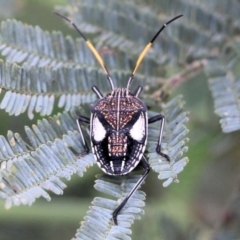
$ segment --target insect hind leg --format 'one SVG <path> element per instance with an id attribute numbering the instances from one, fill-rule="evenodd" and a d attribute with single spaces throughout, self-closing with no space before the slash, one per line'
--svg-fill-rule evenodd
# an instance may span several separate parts
<path id="1" fill-rule="evenodd" d="M 112 215 L 113 215 L 113 220 L 115 225 L 118 225 L 117 218 L 117 217 L 119 213 L 126 204 L 129 199 L 136 191 L 141 185 L 148 175 L 150 171 L 150 168 L 148 163 L 145 157 L 143 155 L 141 162 L 140 162 L 142 167 L 144 168 L 144 172 L 140 179 L 137 182 L 133 188 L 130 192 L 120 204 L 114 211 Z"/>
<path id="2" fill-rule="evenodd" d="M 161 156 L 165 158 L 166 158 L 166 160 L 170 162 L 170 157 L 168 155 L 161 152 L 161 146 L 163 131 L 163 129 L 165 121 L 165 117 L 161 114 L 154 116 L 148 119 L 148 123 L 150 124 L 158 121 L 161 121 L 159 135 L 157 144 L 156 148 L 156 152 Z"/>
<path id="3" fill-rule="evenodd" d="M 76 121 L 78 128 L 81 138 L 83 145 L 84 148 L 87 153 L 89 153 L 89 148 L 84 138 L 81 125 L 82 122 L 89 124 L 90 124 L 90 119 L 84 116 L 79 116 L 76 120 Z"/>

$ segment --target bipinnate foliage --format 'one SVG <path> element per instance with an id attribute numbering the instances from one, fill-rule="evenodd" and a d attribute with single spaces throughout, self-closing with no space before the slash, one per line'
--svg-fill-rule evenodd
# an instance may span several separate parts
<path id="1" fill-rule="evenodd" d="M 132 199 L 126 205 L 121 213 L 118 217 L 118 224 L 117 226 L 113 223 L 112 218 L 112 213 L 118 205 L 119 201 L 130 192 L 138 180 L 142 176 L 138 175 L 119 177 L 114 177 L 105 175 L 100 177 L 100 179 L 96 180 L 95 188 L 100 191 L 106 193 L 111 196 L 118 199 L 115 200 L 97 197 L 93 200 L 91 209 L 88 211 L 87 216 L 83 219 L 85 220 L 77 231 L 76 235 L 76 239 L 105 239 L 130 239 L 129 234 L 131 234 L 131 230 L 129 229 L 135 219 L 140 219 L 139 215 L 145 213 L 141 208 L 146 204 L 144 203 L 145 197 L 145 193 L 139 190 L 135 193 Z M 94 231 L 88 231 L 94 227 Z"/>
<path id="2" fill-rule="evenodd" d="M 225 57 L 222 61 L 216 60 L 210 61 L 206 69 L 206 72 L 209 78 L 209 86 L 211 91 L 214 98 L 214 105 L 216 114 L 221 117 L 220 123 L 224 132 L 228 133 L 240 129 L 240 70 L 240 44 L 236 41 L 232 41 L 226 46 L 225 51 Z"/>
<path id="3" fill-rule="evenodd" d="M 1 157 L 1 167 L 0 176 L 1 178 L 0 197 L 6 200 L 5 205 L 7 209 L 14 205 L 21 205 L 19 204 L 31 205 L 35 200 L 41 196 L 50 201 L 50 197 L 46 190 L 51 191 L 56 194 L 63 194 L 63 189 L 67 186 L 60 180 L 63 178 L 70 180 L 72 174 L 76 173 L 80 176 L 95 162 L 91 154 L 84 153 L 79 134 L 75 128 L 75 124 L 74 117 L 67 113 L 63 113 L 48 120 L 44 119 L 38 121 L 37 125 L 33 125 L 32 128 L 26 127 L 24 128 L 30 143 L 26 143 L 19 134 L 8 131 L 7 139 L 2 136 L 0 141 Z M 73 152 L 82 154 L 77 155 Z"/>
<path id="4" fill-rule="evenodd" d="M 45 191 L 51 191 L 56 194 L 63 194 L 63 189 L 67 186 L 60 180 L 63 178 L 70 180 L 72 174 L 76 173 L 81 177 L 86 169 L 95 163 L 93 156 L 85 152 L 81 142 L 80 133 L 77 131 L 75 110 L 70 113 L 65 113 L 54 116 L 48 120 L 44 119 L 38 121 L 37 125 L 33 125 L 32 128 L 25 127 L 25 131 L 29 139 L 30 143 L 26 143 L 19 134 L 14 134 L 9 131 L 7 138 L 1 137 L 0 147 L 1 153 L 1 169 L 0 174 L 1 178 L 0 197 L 6 200 L 5 207 L 9 208 L 13 205 L 21 205 L 19 204 L 31 205 L 37 198 L 43 196 L 46 200 L 50 200 L 50 195 Z M 182 154 L 188 149 L 184 146 L 187 141 L 185 137 L 187 131 L 183 124 L 188 120 L 182 108 L 183 104 L 181 97 L 177 97 L 167 104 L 163 110 L 166 117 L 166 123 L 164 135 L 163 150 L 172 157 L 170 163 L 155 154 L 155 148 L 158 137 L 156 133 L 156 125 L 149 126 L 148 156 L 150 164 L 154 171 L 158 171 L 160 179 L 166 179 L 165 187 L 173 181 L 177 181 L 177 174 L 182 171 L 187 162 L 187 158 L 182 158 Z M 96 230 L 103 231 L 104 239 L 110 239 L 109 236 L 131 234 L 131 230 L 125 230 L 121 227 L 115 227 L 112 221 L 112 210 L 116 207 L 119 200 L 124 197 L 137 179 L 136 177 L 120 177 L 115 179 L 122 185 L 118 192 L 117 187 L 107 182 L 109 179 L 105 177 L 102 181 L 97 181 L 96 189 L 102 192 L 113 195 L 119 199 L 118 201 L 109 200 L 96 198 L 93 202 L 93 207 L 86 217 L 86 221 L 77 233 L 77 237 L 86 234 L 84 229 L 89 225 L 94 224 Z M 126 229 L 130 227 L 134 219 L 138 219 L 144 205 L 143 201 L 145 197 L 141 191 L 130 199 L 126 207 L 119 215 L 120 222 L 119 226 L 124 225 Z M 98 224 L 91 220 L 95 214 L 106 217 L 106 220 L 115 231 L 111 231 L 107 228 L 102 228 L 105 222 L 98 221 Z M 156 111 L 150 114 L 157 115 Z M 85 112 L 82 108 L 80 112 Z M 115 180 L 111 177 L 110 181 Z M 121 189 L 125 189 L 123 193 Z"/>
<path id="5" fill-rule="evenodd" d="M 104 58 L 116 86 L 125 87 L 137 57 L 144 47 L 159 28 L 173 16 L 183 14 L 185 16 L 167 27 L 146 56 L 133 81 L 132 92 L 141 84 L 145 90 L 141 97 L 150 109 L 149 117 L 162 113 L 167 117 L 163 135 L 162 151 L 170 156 L 170 163 L 158 155 L 155 150 L 159 132 L 159 124 L 150 124 L 146 155 L 152 169 L 158 173 L 158 179 L 164 179 L 163 185 L 167 186 L 173 182 L 178 182 L 177 176 L 183 169 L 189 160 L 183 156 L 187 151 L 187 130 L 185 125 L 188 120 L 187 114 L 183 108 L 184 103 L 182 95 L 167 101 L 168 90 L 174 90 L 175 85 L 194 78 L 200 71 L 206 71 L 203 80 L 208 80 L 215 103 L 215 111 L 221 118 L 221 123 L 224 133 L 240 129 L 239 75 L 239 40 L 231 41 L 238 33 L 239 28 L 235 19 L 234 9 L 240 9 L 239 3 L 235 0 L 229 1 L 230 7 L 225 15 L 220 14 L 224 7 L 223 1 L 197 1 L 193 3 L 189 0 L 167 1 L 152 1 L 136 0 L 132 1 L 104 0 L 98 1 L 80 0 L 70 0 L 66 7 L 56 7 L 56 11 L 72 19 L 83 32 L 90 36 Z M 23 204 L 31 205 L 40 195 L 50 201 L 49 191 L 58 194 L 63 194 L 63 190 L 66 186 L 62 178 L 69 180 L 74 173 L 82 176 L 86 169 L 95 163 L 93 155 L 84 151 L 75 120 L 79 112 L 89 117 L 90 104 L 97 99 L 90 89 L 94 85 L 98 86 L 104 95 L 110 92 L 106 77 L 82 39 L 75 40 L 69 36 L 65 37 L 61 32 L 47 32 L 40 28 L 27 25 L 15 20 L 2 21 L 0 32 L 0 50 L 5 59 L 0 61 L 0 86 L 4 95 L 0 104 L 0 108 L 5 110 L 8 114 L 17 116 L 27 112 L 30 119 L 34 119 L 34 112 L 50 117 L 39 120 L 36 125 L 25 127 L 28 142 L 18 134 L 9 131 L 6 137 L 0 136 L 0 197 L 6 200 L 6 207 Z M 114 226 L 111 214 L 118 204 L 130 190 L 139 177 L 138 175 L 120 177 L 100 176 L 94 188 L 116 199 L 95 198 L 89 211 L 76 235 L 76 239 L 130 239 L 131 225 L 135 219 L 139 219 L 143 210 L 145 194 L 138 190 L 118 216 L 119 226 Z M 59 108 L 64 108 L 64 112 L 51 117 L 56 100 Z M 225 20 L 230 18 L 233 23 L 231 29 Z M 88 139 L 88 130 L 84 128 L 84 137 Z M 199 67 L 196 72 L 196 62 Z"/>

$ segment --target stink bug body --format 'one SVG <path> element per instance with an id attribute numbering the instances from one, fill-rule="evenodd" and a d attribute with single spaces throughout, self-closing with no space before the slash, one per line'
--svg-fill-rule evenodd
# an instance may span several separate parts
<path id="1" fill-rule="evenodd" d="M 147 136 L 147 127 L 148 123 L 147 116 L 147 109 L 144 103 L 136 97 L 129 93 L 126 89 L 120 88 L 116 88 L 107 96 L 101 99 L 93 105 L 91 111 L 90 134 L 93 153 L 95 156 L 99 167 L 106 173 L 112 175 L 124 175 L 132 171 L 138 164 L 142 158 L 145 149 Z"/>
<path id="2" fill-rule="evenodd" d="M 160 114 L 148 119 L 147 110 L 145 103 L 141 101 L 138 97 L 143 88 L 140 86 L 133 95 L 130 91 L 130 87 L 137 69 L 145 55 L 152 45 L 155 40 L 164 28 L 170 23 L 182 16 L 182 14 L 172 19 L 163 25 L 143 50 L 138 59 L 130 77 L 126 88 L 115 88 L 109 73 L 101 57 L 91 43 L 83 34 L 73 22 L 56 12 L 57 15 L 70 22 L 85 41 L 87 45 L 93 53 L 103 69 L 111 86 L 111 93 L 104 97 L 97 87 L 93 85 L 92 89 L 100 99 L 91 107 L 91 119 L 84 116 L 79 116 L 77 120 L 78 127 L 84 147 L 88 153 L 89 149 L 82 132 L 81 123 L 84 122 L 90 125 L 90 138 L 92 151 L 99 167 L 107 174 L 112 175 L 125 175 L 129 173 L 139 165 L 143 167 L 144 173 L 130 192 L 118 207 L 113 211 L 113 221 L 117 225 L 117 216 L 128 200 L 134 193 L 146 178 L 150 170 L 149 165 L 144 155 L 147 141 L 148 129 L 148 124 L 161 120 L 158 142 L 157 141 L 156 152 L 170 161 L 169 156 L 161 152 L 161 142 L 164 124 L 164 116 Z"/>

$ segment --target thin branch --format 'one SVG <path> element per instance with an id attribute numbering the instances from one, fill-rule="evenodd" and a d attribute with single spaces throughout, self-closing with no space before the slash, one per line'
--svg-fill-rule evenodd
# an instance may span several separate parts
<path id="1" fill-rule="evenodd" d="M 165 93 L 175 90 L 178 86 L 187 81 L 192 79 L 195 76 L 201 72 L 206 64 L 207 64 L 207 60 L 206 59 L 200 60 L 195 61 L 190 64 L 186 65 L 183 71 L 166 80 L 159 82 L 158 84 L 154 86 L 154 89 L 158 89 L 150 95 L 150 98 L 154 100 L 155 102 L 159 102 L 162 100 L 161 96 Z"/>

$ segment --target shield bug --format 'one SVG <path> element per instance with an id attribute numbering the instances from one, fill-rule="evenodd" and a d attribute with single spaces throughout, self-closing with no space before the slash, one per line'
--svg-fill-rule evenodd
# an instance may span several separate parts
<path id="1" fill-rule="evenodd" d="M 164 121 L 164 116 L 160 114 L 148 119 L 147 108 L 144 102 L 138 99 L 143 87 L 139 86 L 134 94 L 130 92 L 130 87 L 137 69 L 149 49 L 158 36 L 166 26 L 178 18 L 182 17 L 182 15 L 177 16 L 164 24 L 142 51 L 137 60 L 134 68 L 129 78 L 126 88 L 115 88 L 111 77 L 105 65 L 103 60 L 91 42 L 87 39 L 76 25 L 69 19 L 56 12 L 56 14 L 72 24 L 75 29 L 85 41 L 86 44 L 92 52 L 100 64 L 105 73 L 111 88 L 111 92 L 105 97 L 95 85 L 91 88 L 100 99 L 91 106 L 91 115 L 90 119 L 84 116 L 79 116 L 76 121 L 82 140 L 84 146 L 87 152 L 89 152 L 89 148 L 85 140 L 82 132 L 81 123 L 86 123 L 90 125 L 90 139 L 92 151 L 99 167 L 107 174 L 117 176 L 125 175 L 129 173 L 139 165 L 144 169 L 144 173 L 127 196 L 113 212 L 113 221 L 117 226 L 117 217 L 119 213 L 129 199 L 140 186 L 147 176 L 150 170 L 147 160 L 144 155 L 147 142 L 148 128 L 148 124 L 161 121 L 158 140 L 156 147 L 156 151 L 159 155 L 164 157 L 168 161 L 170 161 L 169 156 L 165 154 L 161 151 L 161 142 L 163 133 Z"/>

